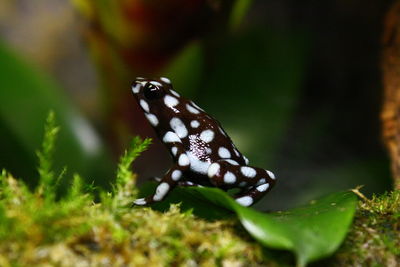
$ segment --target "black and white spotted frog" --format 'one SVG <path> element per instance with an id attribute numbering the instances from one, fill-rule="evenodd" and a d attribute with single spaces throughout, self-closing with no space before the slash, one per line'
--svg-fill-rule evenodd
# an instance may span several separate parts
<path id="1" fill-rule="evenodd" d="M 159 139 L 165 144 L 173 158 L 174 164 L 160 180 L 155 193 L 145 198 L 137 199 L 133 204 L 140 205 L 147 205 L 164 199 L 168 192 L 178 185 L 185 186 L 211 186 L 226 190 L 239 187 L 240 192 L 234 196 L 237 202 L 244 206 L 252 205 L 268 192 L 275 183 L 275 175 L 270 171 L 248 165 L 248 160 L 237 149 L 230 138 L 222 128 L 219 122 L 213 118 L 193 102 L 180 96 L 172 87 L 170 80 L 164 77 L 157 79 L 136 78 L 132 88 L 135 98 L 142 109 L 147 119 L 154 128 Z"/>

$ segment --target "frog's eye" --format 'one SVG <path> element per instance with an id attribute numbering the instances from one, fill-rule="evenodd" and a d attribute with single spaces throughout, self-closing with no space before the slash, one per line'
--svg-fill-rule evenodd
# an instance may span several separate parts
<path id="1" fill-rule="evenodd" d="M 158 86 L 152 83 L 147 83 L 144 87 L 143 92 L 144 90 L 144 95 L 148 100 L 152 100 L 162 98 L 164 95 L 164 91 Z"/>

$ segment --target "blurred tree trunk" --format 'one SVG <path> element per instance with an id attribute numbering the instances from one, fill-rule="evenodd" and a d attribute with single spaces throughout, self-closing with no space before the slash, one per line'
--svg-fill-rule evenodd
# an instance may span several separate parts
<path id="1" fill-rule="evenodd" d="M 391 165 L 395 189 L 400 189 L 400 1 L 395 1 L 388 12 L 386 17 L 385 26 L 383 37 L 383 51 L 382 66 L 383 74 L 384 96 L 383 108 L 381 116 L 383 123 L 382 127 L 383 133 L 383 138 L 391 159 Z"/>

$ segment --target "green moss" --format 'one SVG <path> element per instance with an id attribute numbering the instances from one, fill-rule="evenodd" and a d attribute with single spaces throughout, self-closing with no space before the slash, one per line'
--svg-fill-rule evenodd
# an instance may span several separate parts
<path id="1" fill-rule="evenodd" d="M 29 193 L 23 185 L 9 175 L 3 173 L 2 178 L 3 188 L 10 194 L 7 201 L 2 200 L 0 208 L 0 266 L 35 266 L 45 264 L 52 266 L 101 266 L 111 262 L 115 266 L 138 266 L 145 265 L 154 266 L 199 264 L 205 266 L 215 266 L 216 264 L 257 265 L 263 262 L 261 248 L 243 232 L 236 230 L 237 223 L 225 221 L 210 222 L 199 219 L 189 213 L 181 213 L 177 205 L 172 206 L 168 212 L 162 213 L 154 211 L 149 208 L 125 208 L 93 203 L 88 194 L 81 194 L 79 202 L 76 198 L 78 194 L 70 192 L 70 197 L 56 202 L 44 202 L 40 196 Z M 74 188 L 79 183 L 80 179 L 76 178 Z"/>
<path id="2" fill-rule="evenodd" d="M 52 112 L 47 120 L 42 148 L 37 153 L 39 160 L 39 183 L 35 189 L 31 190 L 22 182 L 3 170 L 0 175 L 0 266 L 111 266 L 164 266 L 168 265 L 179 266 L 199 265 L 204 266 L 250 266 L 265 265 L 261 247 L 247 235 L 235 220 L 210 222 L 197 218 L 189 212 L 181 213 L 178 205 L 173 205 L 167 213 L 161 213 L 148 208 L 132 208 L 131 203 L 136 197 L 135 176 L 130 170 L 130 166 L 137 156 L 150 145 L 150 140 L 141 140 L 135 137 L 130 147 L 121 158 L 116 175 L 116 182 L 111 193 L 98 190 L 101 202 L 94 202 L 95 194 L 92 188 L 86 186 L 78 175 L 74 175 L 66 194 L 62 196 L 56 196 L 59 179 L 65 174 L 65 170 L 56 176 L 52 168 L 52 158 L 58 129 Z"/>
<path id="3" fill-rule="evenodd" d="M 115 198 L 105 204 L 93 203 L 91 194 L 83 194 L 80 190 L 81 179 L 76 175 L 72 188 L 67 197 L 57 201 L 47 202 L 38 194 L 33 194 L 20 182 L 4 172 L 1 177 L 2 183 L 0 213 L 0 266 L 34 266 L 45 264 L 52 266 L 101 266 L 111 262 L 115 266 L 138 266 L 145 265 L 154 266 L 199 264 L 203 266 L 210 266 L 230 264 L 237 266 L 260 265 L 263 261 L 261 247 L 250 239 L 243 231 L 237 230 L 238 224 L 234 221 L 222 221 L 210 222 L 200 219 L 189 213 L 181 213 L 178 205 L 171 206 L 169 212 L 161 213 L 148 208 L 132 208 L 108 204 L 115 203 Z"/>
<path id="4" fill-rule="evenodd" d="M 400 263 L 400 191 L 395 191 L 378 196 L 374 196 L 369 200 L 356 190 L 356 192 L 361 198 L 353 225 L 342 247 L 336 254 L 332 262 L 342 266 L 398 266 Z"/>

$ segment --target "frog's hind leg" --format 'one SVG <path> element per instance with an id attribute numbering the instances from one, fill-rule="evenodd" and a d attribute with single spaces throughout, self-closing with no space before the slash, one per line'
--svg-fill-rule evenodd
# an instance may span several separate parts
<path id="1" fill-rule="evenodd" d="M 246 207 L 252 205 L 262 198 L 271 188 L 270 184 L 268 183 L 261 183 L 261 184 L 250 187 L 246 191 L 242 191 L 242 192 L 234 196 L 235 200 L 241 205 Z"/>
<path id="2" fill-rule="evenodd" d="M 210 165 L 208 169 L 208 176 L 212 184 L 220 188 L 242 188 L 242 192 L 236 195 L 235 198 L 238 203 L 244 206 L 250 206 L 260 199 L 272 188 L 275 183 L 275 175 L 271 172 L 257 167 L 236 165 L 224 160 L 220 160 Z"/>

